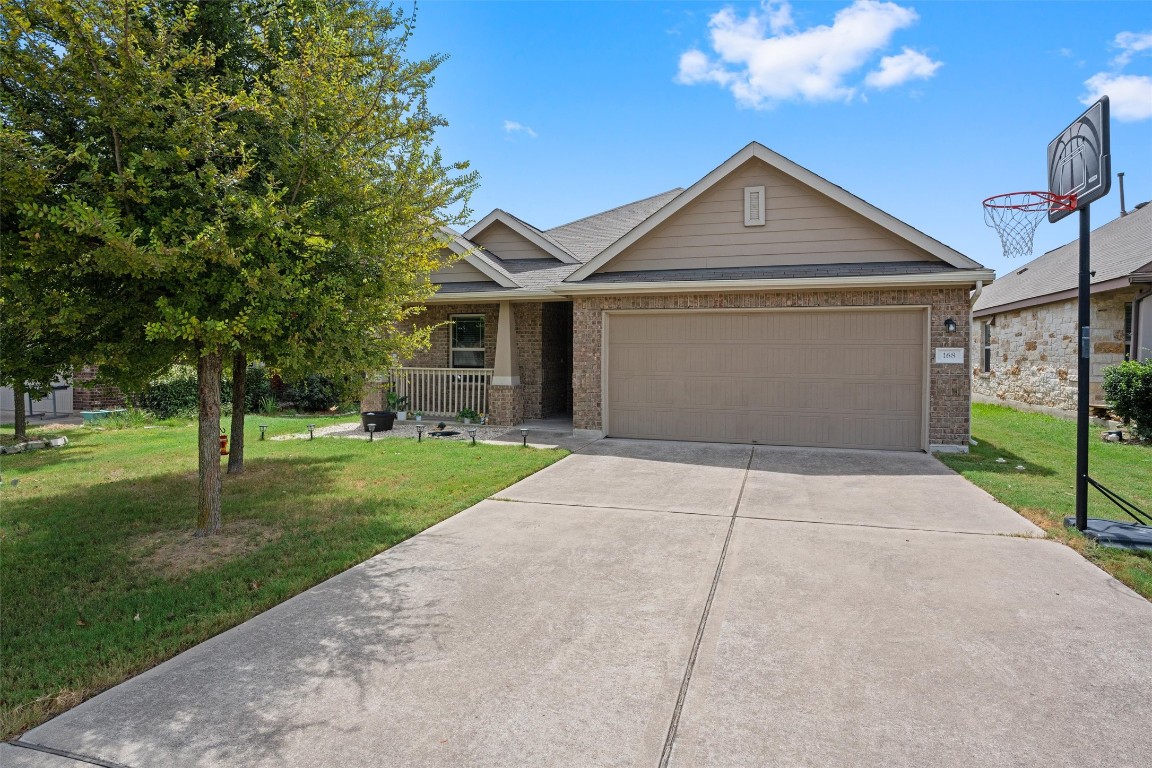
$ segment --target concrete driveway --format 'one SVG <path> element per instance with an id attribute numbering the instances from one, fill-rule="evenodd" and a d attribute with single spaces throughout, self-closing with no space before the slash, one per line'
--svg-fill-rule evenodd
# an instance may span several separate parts
<path id="1" fill-rule="evenodd" d="M 3 766 L 397 766 L 1147 766 L 1152 759 L 1152 606 L 1062 545 L 1035 538 L 1036 528 L 926 455 L 606 440 L 598 442 L 399 546 L 34 729 L 0 751 Z"/>

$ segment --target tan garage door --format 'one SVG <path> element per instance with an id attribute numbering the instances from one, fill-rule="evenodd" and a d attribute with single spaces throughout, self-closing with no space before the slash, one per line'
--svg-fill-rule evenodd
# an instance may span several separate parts
<path id="1" fill-rule="evenodd" d="M 718 442 L 908 450 L 923 450 L 926 310 L 789 310 L 767 311 L 616 313 L 608 316 L 606 427 L 609 436 Z"/>

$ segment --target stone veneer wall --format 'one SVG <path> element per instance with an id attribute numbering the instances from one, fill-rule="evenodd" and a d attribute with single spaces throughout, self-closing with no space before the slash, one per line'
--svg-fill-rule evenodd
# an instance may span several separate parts
<path id="1" fill-rule="evenodd" d="M 1071 299 L 982 317 L 973 320 L 971 351 L 974 393 L 988 399 L 1070 411 L 1076 411 L 1077 389 L 1077 328 L 1078 300 Z M 1102 385 L 1104 368 L 1124 361 L 1124 306 L 1138 293 L 1134 287 L 1093 295 L 1091 320 L 1092 334 L 1092 365 L 1089 385 L 1091 402 L 1104 402 Z M 983 324 L 991 320 L 991 371 L 983 372 Z"/>
<path id="2" fill-rule="evenodd" d="M 969 347 L 970 292 L 964 288 L 922 288 L 889 290 L 876 289 L 828 291 L 798 291 L 615 296 L 577 298 L 574 305 L 574 428 L 601 430 L 602 311 L 607 310 L 646 309 L 737 309 L 807 307 L 855 307 L 925 305 L 930 307 L 931 321 L 930 347 Z M 931 363 L 930 368 L 929 444 L 967 446 L 970 426 L 970 379 L 968 366 Z M 956 333 L 947 334 L 943 324 L 950 317 L 959 324 Z"/>

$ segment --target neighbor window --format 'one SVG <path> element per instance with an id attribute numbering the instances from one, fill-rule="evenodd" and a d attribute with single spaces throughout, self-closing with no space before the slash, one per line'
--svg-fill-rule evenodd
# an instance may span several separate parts
<path id="1" fill-rule="evenodd" d="M 989 373 L 991 369 L 991 321 L 985 321 L 982 325 L 983 364 L 982 365 L 982 372 Z"/>
<path id="2" fill-rule="evenodd" d="M 1132 349 L 1133 323 L 1133 319 L 1134 303 L 1129 302 L 1124 305 L 1124 359 L 1128 360 L 1132 359 L 1131 355 Z"/>
<path id="3" fill-rule="evenodd" d="M 485 368 L 485 318 L 481 315 L 456 315 L 451 317 L 451 336 L 450 367 L 455 368 Z"/>

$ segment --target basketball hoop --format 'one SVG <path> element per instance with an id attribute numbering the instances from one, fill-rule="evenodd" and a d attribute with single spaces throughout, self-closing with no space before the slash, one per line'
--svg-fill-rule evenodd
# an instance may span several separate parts
<path id="1" fill-rule="evenodd" d="M 983 200 L 986 224 L 996 230 L 1002 242 L 1003 252 L 1006 257 L 1029 256 L 1033 250 L 1033 236 L 1040 222 L 1053 211 L 1071 211 L 1076 209 L 1076 195 L 1063 195 L 1040 191 L 1031 191 L 1000 194 Z"/>

